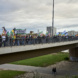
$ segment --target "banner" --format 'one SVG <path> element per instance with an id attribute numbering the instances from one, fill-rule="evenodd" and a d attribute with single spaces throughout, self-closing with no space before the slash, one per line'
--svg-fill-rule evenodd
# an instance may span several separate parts
<path id="1" fill-rule="evenodd" d="M 43 36 L 43 31 L 42 31 L 38 33 L 39 36 Z"/>
<path id="2" fill-rule="evenodd" d="M 2 35 L 3 34 L 7 34 L 7 31 L 5 27 L 2 27 L 3 31 Z"/>
<path id="3" fill-rule="evenodd" d="M 15 34 L 25 34 L 26 33 L 26 29 L 15 29 Z"/>

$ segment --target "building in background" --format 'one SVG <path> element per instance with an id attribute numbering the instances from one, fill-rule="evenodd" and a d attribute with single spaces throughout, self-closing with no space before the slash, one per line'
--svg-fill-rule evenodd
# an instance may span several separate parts
<path id="1" fill-rule="evenodd" d="M 52 27 L 50 26 L 48 27 L 47 28 L 47 32 L 51 34 L 52 36 Z M 54 26 L 53 31 L 53 35 L 56 35 L 56 28 Z"/>
<path id="2" fill-rule="evenodd" d="M 68 35 L 70 36 L 74 36 L 78 34 L 78 32 L 76 31 L 68 31 Z"/>

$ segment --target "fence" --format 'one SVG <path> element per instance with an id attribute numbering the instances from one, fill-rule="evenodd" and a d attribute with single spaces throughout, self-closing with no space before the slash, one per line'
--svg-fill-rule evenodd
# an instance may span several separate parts
<path id="1" fill-rule="evenodd" d="M 31 37 L 27 38 L 23 37 L 14 39 L 10 37 L 8 37 L 5 39 L 1 38 L 0 41 L 0 47 L 12 46 L 10 47 L 15 46 L 26 45 L 39 44 L 52 43 L 60 42 L 71 41 L 78 40 L 78 37 L 74 36 L 54 36 L 52 37 L 41 37 L 33 38 Z"/>

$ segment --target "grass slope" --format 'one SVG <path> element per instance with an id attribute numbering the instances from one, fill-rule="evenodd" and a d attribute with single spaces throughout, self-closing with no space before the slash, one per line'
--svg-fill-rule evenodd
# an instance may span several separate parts
<path id="1" fill-rule="evenodd" d="M 68 53 L 60 53 L 62 52 L 55 54 L 51 54 L 37 57 L 24 60 L 13 62 L 12 64 L 24 65 L 37 66 L 41 66 L 42 67 L 50 65 L 55 63 L 58 62 L 65 60 L 66 60 L 67 57 L 68 59 Z"/>
<path id="2" fill-rule="evenodd" d="M 16 71 L 4 70 L 0 70 L 0 78 L 15 78 L 13 77 L 17 76 L 21 74 L 24 74 L 25 72 L 20 71 Z"/>

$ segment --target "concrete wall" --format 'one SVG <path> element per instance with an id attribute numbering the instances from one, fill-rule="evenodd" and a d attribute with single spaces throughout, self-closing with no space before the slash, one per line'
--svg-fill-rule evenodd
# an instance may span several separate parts
<path id="1" fill-rule="evenodd" d="M 8 47 L 4 47 L 0 48 L 0 54 L 5 54 L 18 52 L 27 51 L 35 50 L 40 49 L 44 49 L 48 48 L 57 47 L 68 45 L 76 44 L 76 47 L 78 47 L 77 42 L 78 44 L 78 41 L 71 41 L 69 42 L 62 42 L 54 43 L 40 44 L 32 45 L 18 46 Z M 63 49 L 62 48 L 62 50 L 63 50 Z"/>
<path id="2" fill-rule="evenodd" d="M 43 44 L 33 45 L 19 46 L 10 47 L 0 48 L 0 64 L 11 62 L 21 60 L 30 58 L 39 56 L 48 54 L 56 52 L 59 52 L 63 50 L 70 49 L 78 47 L 78 43 L 77 45 L 78 41 L 71 41 L 69 42 L 63 42 L 57 43 Z"/>

